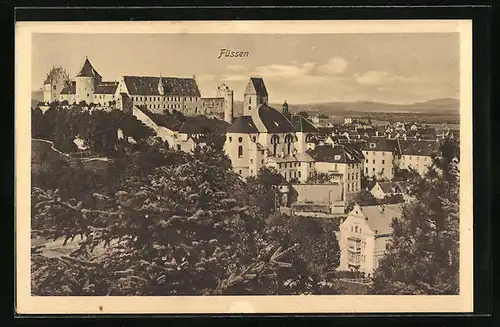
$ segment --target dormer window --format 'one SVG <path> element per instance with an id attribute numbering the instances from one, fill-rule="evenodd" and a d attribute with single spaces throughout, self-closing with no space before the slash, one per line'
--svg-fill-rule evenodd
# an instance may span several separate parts
<path id="1" fill-rule="evenodd" d="M 375 148 L 376 146 L 376 144 L 374 143 L 370 143 L 370 148 Z"/>

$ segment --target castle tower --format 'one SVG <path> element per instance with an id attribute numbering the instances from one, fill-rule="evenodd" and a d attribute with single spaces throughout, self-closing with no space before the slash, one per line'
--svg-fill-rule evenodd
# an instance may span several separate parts
<path id="1" fill-rule="evenodd" d="M 48 73 L 46 78 L 43 84 L 43 101 L 49 103 L 57 100 L 59 95 L 62 90 L 70 81 L 69 75 L 67 73 L 62 67 L 53 67 L 49 73 Z"/>
<path id="2" fill-rule="evenodd" d="M 244 100 L 243 115 L 250 115 L 258 108 L 263 104 L 268 104 L 268 94 L 264 82 L 262 78 L 256 78 L 252 77 L 249 81 L 245 90 L 244 95 Z"/>
<path id="3" fill-rule="evenodd" d="M 79 73 L 76 77 L 76 102 L 84 101 L 88 104 L 93 102 L 93 97 L 96 86 L 102 82 L 102 78 L 100 74 L 96 71 L 90 62 L 87 58 L 84 63 L 83 67 Z"/>
<path id="4" fill-rule="evenodd" d="M 217 98 L 223 98 L 224 100 L 224 120 L 232 125 L 234 113 L 233 110 L 233 92 L 227 85 L 223 84 L 218 87 L 217 92 Z"/>

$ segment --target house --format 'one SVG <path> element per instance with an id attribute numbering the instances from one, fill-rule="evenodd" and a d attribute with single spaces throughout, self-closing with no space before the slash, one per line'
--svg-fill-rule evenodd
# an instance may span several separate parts
<path id="1" fill-rule="evenodd" d="M 357 203 L 341 224 L 339 230 L 340 264 L 337 270 L 349 270 L 363 272 L 371 275 L 378 266 L 380 259 L 384 256 L 386 245 L 390 240 L 392 235 L 392 229 L 391 225 L 394 218 L 400 218 L 402 211 L 401 205 L 397 204 L 360 207 Z"/>
<path id="2" fill-rule="evenodd" d="M 393 182 L 376 182 L 370 192 L 375 198 L 379 199 L 383 199 L 390 196 L 400 195 L 404 198 L 407 191 L 407 186 L 406 182 L 397 181 Z"/>
<path id="3" fill-rule="evenodd" d="M 143 107 L 133 106 L 133 114 L 136 118 L 155 131 L 157 136 L 168 143 L 170 148 L 180 151 L 189 152 L 193 151 L 203 138 L 201 137 L 211 133 L 215 133 L 223 135 L 229 124 L 221 120 L 214 118 L 210 118 L 202 116 L 188 116 L 182 117 L 174 115 L 157 114 Z"/>
<path id="4" fill-rule="evenodd" d="M 372 139 L 363 146 L 362 151 L 365 157 L 364 170 L 364 176 L 379 179 L 385 179 L 390 180 L 393 178 L 395 170 L 394 167 L 399 161 L 401 154 L 401 147 L 398 139 Z"/>
<path id="5" fill-rule="evenodd" d="M 361 179 L 363 158 L 360 157 L 360 153 L 344 145 L 327 146 L 319 146 L 308 152 L 315 161 L 315 168 L 316 172 L 326 173 L 326 174 L 339 176 L 338 182 L 342 183 L 344 190 L 344 199 L 351 199 L 355 194 L 361 190 Z"/>
<path id="6" fill-rule="evenodd" d="M 440 146 L 439 142 L 435 141 L 414 140 L 410 140 L 401 140 L 399 141 L 401 149 L 401 157 L 399 161 L 399 169 L 412 169 L 416 170 L 419 174 L 423 175 L 427 172 L 429 167 L 433 164 L 433 156 L 438 156 L 440 152 Z"/>

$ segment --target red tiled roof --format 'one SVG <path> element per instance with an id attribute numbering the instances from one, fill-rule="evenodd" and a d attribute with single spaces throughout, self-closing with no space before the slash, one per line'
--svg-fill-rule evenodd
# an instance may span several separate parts
<path id="1" fill-rule="evenodd" d="M 165 96 L 189 96 L 200 97 L 201 95 L 196 82 L 194 78 L 161 77 Z M 160 77 L 144 76 L 124 76 L 124 81 L 130 95 L 161 95 L 158 88 Z"/>

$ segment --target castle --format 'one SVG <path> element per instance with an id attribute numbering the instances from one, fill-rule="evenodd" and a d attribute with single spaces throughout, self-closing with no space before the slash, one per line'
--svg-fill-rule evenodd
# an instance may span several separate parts
<path id="1" fill-rule="evenodd" d="M 160 114 L 166 110 L 180 112 L 187 116 L 204 115 L 221 117 L 231 124 L 233 115 L 233 91 L 225 84 L 220 85 L 217 90 L 217 96 L 213 98 L 202 98 L 195 77 L 189 78 L 153 76 L 123 76 L 117 81 L 103 81 L 102 77 L 96 70 L 87 58 L 74 80 L 70 80 L 69 75 L 62 67 L 53 68 L 48 74 L 44 82 L 43 88 L 44 102 L 48 103 L 56 101 L 65 102 L 69 104 L 77 104 L 83 102 L 105 107 L 116 105 L 121 95 L 127 95 L 131 100 L 133 105 Z"/>

